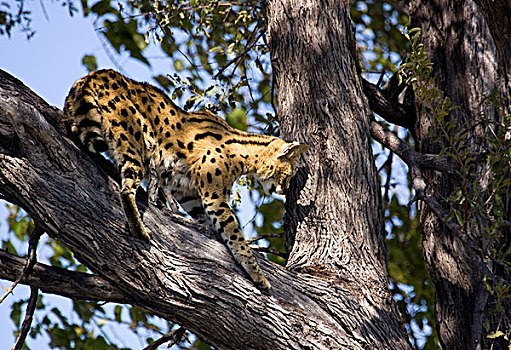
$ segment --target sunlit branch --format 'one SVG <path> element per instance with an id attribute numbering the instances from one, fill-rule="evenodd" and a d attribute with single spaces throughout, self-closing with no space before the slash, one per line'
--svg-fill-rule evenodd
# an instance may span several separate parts
<path id="1" fill-rule="evenodd" d="M 382 126 L 373 119 L 370 123 L 370 132 L 372 137 L 382 145 L 395 153 L 410 167 L 417 167 L 433 169 L 448 172 L 453 172 L 455 169 L 455 165 L 448 157 L 444 156 L 443 157 L 433 154 L 422 154 L 412 149 L 406 142 L 402 140 L 396 135 Z"/>

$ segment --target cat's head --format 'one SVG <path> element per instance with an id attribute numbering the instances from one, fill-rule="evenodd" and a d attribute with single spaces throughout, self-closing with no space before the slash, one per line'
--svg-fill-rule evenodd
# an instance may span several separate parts
<path id="1" fill-rule="evenodd" d="M 272 152 L 267 153 L 268 156 L 258 170 L 256 176 L 257 180 L 261 184 L 266 195 L 270 195 L 274 193 L 279 194 L 283 194 L 287 189 L 292 178 L 296 171 L 295 162 L 298 156 L 308 150 L 310 146 L 296 142 L 285 142 L 283 141 L 278 144 L 273 146 Z"/>

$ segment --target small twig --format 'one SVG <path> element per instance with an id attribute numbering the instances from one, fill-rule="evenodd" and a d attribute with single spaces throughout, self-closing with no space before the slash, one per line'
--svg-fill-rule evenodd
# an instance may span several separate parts
<path id="1" fill-rule="evenodd" d="M 228 62 L 225 66 L 220 69 L 218 73 L 213 76 L 214 80 L 215 79 L 222 75 L 224 71 L 234 63 L 236 63 L 248 52 L 252 49 L 262 36 L 265 32 L 266 31 L 261 31 L 259 35 L 254 39 L 252 43 L 245 48 L 245 50 Z"/>
<path id="2" fill-rule="evenodd" d="M 114 56 L 111 52 L 105 38 L 101 35 L 100 36 L 101 31 L 99 27 L 96 26 L 96 20 L 93 24 L 94 28 L 94 30 L 102 46 L 104 51 L 107 55 L 111 62 L 116 66 L 117 70 L 121 72 L 123 75 L 127 76 L 127 75 L 124 70 L 117 61 Z"/>
<path id="3" fill-rule="evenodd" d="M 36 225 L 32 234 L 29 240 L 29 249 L 27 262 L 24 268 L 22 273 L 13 284 L 4 294 L 0 299 L 0 305 L 20 282 L 25 276 L 29 274 L 36 262 L 36 254 L 37 246 L 39 239 L 43 232 L 43 230 L 38 226 L 40 225 Z"/>
<path id="4" fill-rule="evenodd" d="M 13 350 L 20 350 L 22 349 L 29 331 L 31 327 L 32 321 L 38 298 L 38 293 L 39 291 L 37 287 L 31 286 L 31 293 L 26 311 L 26 313 L 20 332 L 12 349 Z"/>
<path id="5" fill-rule="evenodd" d="M 22 349 L 31 326 L 34 313 L 37 302 L 39 290 L 37 287 L 31 286 L 31 293 L 27 307 L 25 316 L 20 332 L 12 349 L 15 350 L 20 350 Z M 10 289 L 11 293 L 14 288 L 21 280 L 22 278 L 30 273 L 37 260 L 37 246 L 43 231 L 40 226 L 36 224 L 31 236 L 29 240 L 28 255 L 27 263 L 21 275 Z M 3 300 L 8 294 L 7 292 L 2 299 Z"/>
<path id="6" fill-rule="evenodd" d="M 381 73 L 381 74 L 377 83 L 376 84 L 377 87 L 379 87 L 383 81 L 383 80 L 385 76 L 386 72 L 384 69 Z"/>
<path id="7" fill-rule="evenodd" d="M 267 234 L 254 237 L 246 240 L 247 243 L 252 243 L 259 240 L 263 239 L 272 238 L 279 238 L 283 236 L 283 233 L 279 234 Z"/>
<path id="8" fill-rule="evenodd" d="M 45 6 L 43 0 L 39 0 L 40 6 L 44 16 L 47 22 L 49 22 L 49 17 Z"/>
<path id="9" fill-rule="evenodd" d="M 142 350 L 154 350 L 156 349 L 161 345 L 167 342 L 171 341 L 171 342 L 168 346 L 169 348 L 176 344 L 179 340 L 180 341 L 186 331 L 186 329 L 182 327 L 181 327 L 176 330 L 170 332 L 159 339 L 150 344 Z"/>
<path id="10" fill-rule="evenodd" d="M 263 247 L 255 245 L 249 245 L 251 249 L 256 251 L 268 253 L 275 255 L 276 255 L 285 259 L 287 259 L 287 254 L 281 252 L 277 250 L 271 248 Z"/>

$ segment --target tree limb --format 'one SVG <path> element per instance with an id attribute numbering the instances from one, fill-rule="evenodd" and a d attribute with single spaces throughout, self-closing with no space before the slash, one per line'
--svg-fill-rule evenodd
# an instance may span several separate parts
<path id="1" fill-rule="evenodd" d="M 19 284 L 22 279 L 30 274 L 37 260 L 36 257 L 37 249 L 37 245 L 40 238 L 43 232 L 38 224 L 36 226 L 29 240 L 28 257 L 27 261 L 21 272 L 16 279 L 13 284 L 5 293 L 0 299 L 1 304 L 7 297 L 15 288 Z"/>
<path id="2" fill-rule="evenodd" d="M 47 265 L 40 263 L 36 263 L 33 267 L 32 272 L 28 275 L 23 275 L 19 283 L 31 286 L 39 289 L 45 293 L 55 294 L 73 299 L 96 300 L 123 303 L 128 301 L 115 286 L 108 281 L 99 276 L 90 274 L 72 271 L 57 267 Z M 0 250 L 0 279 L 5 279 L 11 281 L 15 281 L 22 274 L 24 267 L 27 263 L 27 259 Z"/>
<path id="3" fill-rule="evenodd" d="M 31 326 L 34 313 L 37 302 L 39 291 L 37 287 L 31 287 L 31 293 L 27 307 L 25 317 L 21 328 L 13 348 L 13 350 L 20 350 L 22 349 Z M 14 288 L 23 277 L 30 274 L 37 260 L 37 246 L 40 238 L 43 233 L 43 231 L 37 223 L 29 239 L 28 256 L 27 262 L 20 276 L 13 285 Z"/>
<path id="4" fill-rule="evenodd" d="M 129 232 L 118 195 L 120 186 L 63 135 L 65 130 L 59 121 L 62 112 L 49 106 L 20 82 L 0 70 L 0 188 L 6 199 L 23 207 L 32 218 L 43 225 L 45 232 L 69 248 L 79 260 L 98 276 L 83 275 L 59 270 L 53 281 L 68 275 L 68 285 L 76 287 L 76 291 L 69 290 L 66 285 L 48 285 L 38 276 L 39 263 L 34 266 L 33 276 L 28 276 L 50 292 L 81 298 L 111 300 L 135 305 L 184 327 L 219 349 L 245 348 L 262 349 L 288 349 L 311 348 L 334 349 L 389 348 L 400 349 L 409 347 L 392 315 L 371 302 L 372 296 L 361 290 L 355 297 L 349 283 L 291 272 L 258 257 L 259 263 L 274 287 L 271 292 L 264 294 L 255 287 L 236 263 L 223 243 L 207 235 L 208 231 L 198 224 L 148 206 L 146 201 L 137 201 L 144 223 L 154 234 L 149 245 L 139 241 Z M 9 266 L 6 253 L 0 254 L 0 266 Z M 87 284 L 93 288 L 99 285 L 110 292 L 84 288 Z M 82 276 L 84 281 L 74 286 L 77 276 Z M 56 272 L 48 266 L 43 272 Z"/>
<path id="5" fill-rule="evenodd" d="M 455 164 L 447 157 L 442 157 L 432 154 L 423 154 L 414 150 L 405 142 L 393 133 L 385 128 L 373 119 L 370 121 L 370 131 L 373 138 L 385 147 L 397 154 L 408 166 L 433 169 L 450 173 L 455 170 Z"/>
<path id="6" fill-rule="evenodd" d="M 169 348 L 176 344 L 182 338 L 186 331 L 187 330 L 182 327 L 179 328 L 175 330 L 174 330 L 163 336 L 159 339 L 150 344 L 142 350 L 155 350 L 161 345 L 167 342 L 170 342 L 168 346 L 168 348 Z"/>
<path id="7" fill-rule="evenodd" d="M 392 96 L 397 92 L 393 90 L 399 89 L 389 82 L 388 87 L 392 86 L 395 89 L 388 88 L 384 90 L 380 89 L 377 85 L 373 84 L 366 80 L 362 79 L 363 90 L 368 100 L 370 108 L 388 122 L 401 126 L 407 129 L 411 129 L 415 121 L 415 114 L 413 108 L 405 108 L 407 107 L 397 101 L 398 96 Z"/>

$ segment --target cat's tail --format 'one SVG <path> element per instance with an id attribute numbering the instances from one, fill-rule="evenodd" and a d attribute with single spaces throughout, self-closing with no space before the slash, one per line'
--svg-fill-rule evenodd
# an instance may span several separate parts
<path id="1" fill-rule="evenodd" d="M 65 117 L 65 123 L 68 130 L 88 151 L 95 153 L 99 153 L 107 150 L 107 145 L 104 138 L 104 134 L 102 124 L 102 118 L 101 111 L 95 91 L 89 85 L 90 78 L 95 73 L 92 73 L 87 76 L 79 80 L 74 84 L 66 98 L 64 109 Z"/>

